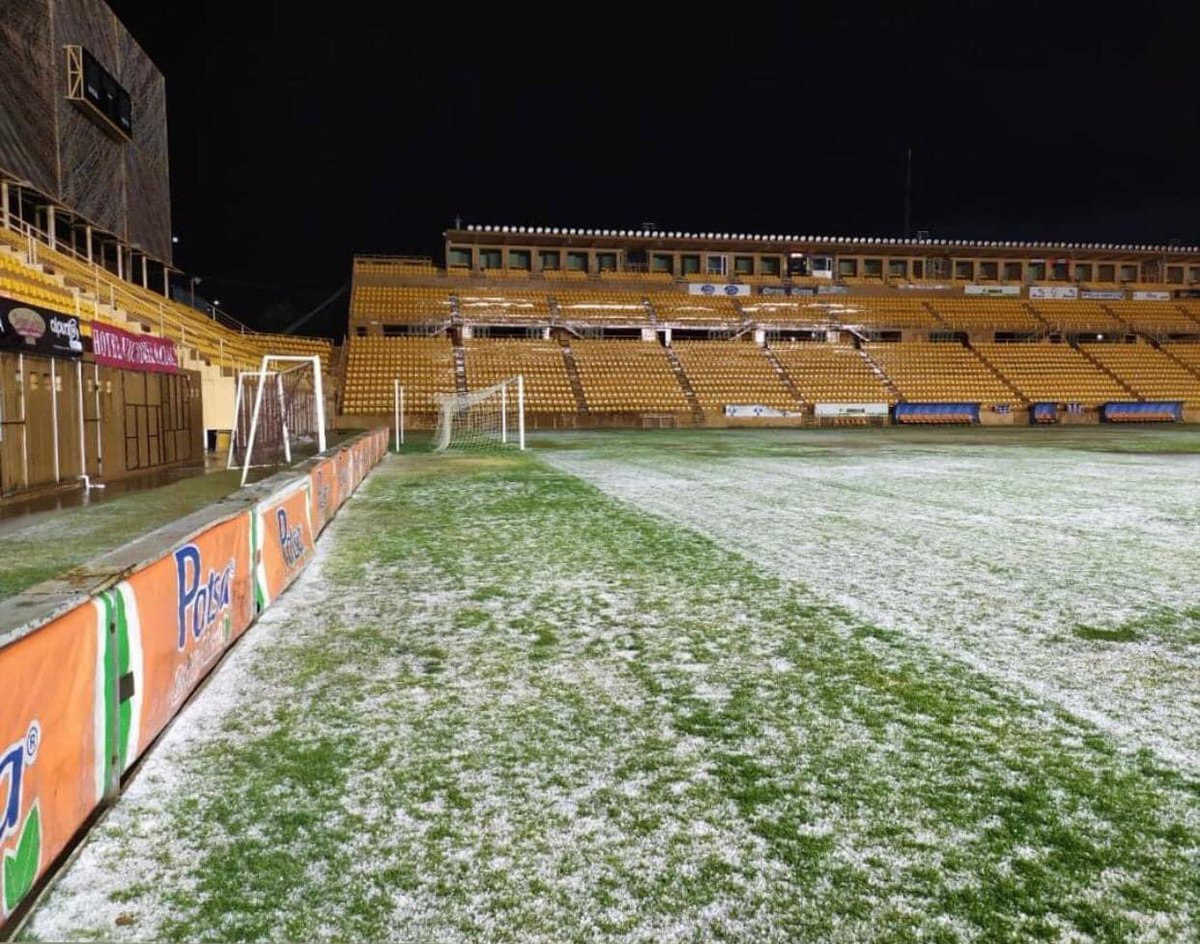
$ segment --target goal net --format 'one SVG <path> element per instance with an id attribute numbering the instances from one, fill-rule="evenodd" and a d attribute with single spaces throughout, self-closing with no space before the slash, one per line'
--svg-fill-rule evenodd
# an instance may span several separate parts
<path id="1" fill-rule="evenodd" d="M 439 396 L 439 418 L 433 446 L 438 451 L 449 449 L 480 449 L 513 446 L 521 450 L 525 449 L 524 380 L 521 374 L 472 393 Z"/>
<path id="2" fill-rule="evenodd" d="M 289 464 L 302 453 L 306 455 L 324 451 L 326 447 L 326 414 L 319 357 L 265 355 L 259 371 L 239 373 L 235 395 L 234 422 L 227 465 L 231 468 L 241 467 L 243 486 L 252 468 L 274 467 Z"/>

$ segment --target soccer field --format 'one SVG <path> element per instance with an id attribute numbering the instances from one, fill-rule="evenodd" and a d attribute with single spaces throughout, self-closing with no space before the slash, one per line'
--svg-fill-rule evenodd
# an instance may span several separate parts
<path id="1" fill-rule="evenodd" d="M 1200 604 L 1197 600 L 1200 434 L 1096 429 L 1015 432 L 917 430 L 594 433 L 535 437 L 533 453 L 390 457 L 325 532 L 313 565 L 251 631 L 159 745 L 26 928 L 30 937 L 205 940 L 382 939 L 401 941 L 1182 941 L 1200 936 Z"/>

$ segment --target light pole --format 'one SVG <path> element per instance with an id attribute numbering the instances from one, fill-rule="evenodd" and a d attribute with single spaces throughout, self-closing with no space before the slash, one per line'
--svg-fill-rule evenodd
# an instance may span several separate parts
<path id="1" fill-rule="evenodd" d="M 191 307 L 195 308 L 195 286 L 203 280 L 199 277 L 193 276 L 188 280 L 190 281 L 191 297 Z"/>

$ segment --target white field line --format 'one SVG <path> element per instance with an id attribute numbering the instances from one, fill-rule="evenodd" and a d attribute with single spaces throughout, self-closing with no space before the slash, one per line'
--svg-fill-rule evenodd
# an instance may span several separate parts
<path id="1" fill-rule="evenodd" d="M 908 633 L 970 664 L 1055 702 L 1113 734 L 1127 747 L 1144 748 L 1190 774 L 1200 774 L 1200 646 L 1147 629 L 1133 643 L 1080 639 L 1076 626 L 1111 628 L 1165 611 L 1196 610 L 1200 559 L 1200 460 L 1000 447 L 983 449 L 882 448 L 869 453 L 836 451 L 829 457 L 696 460 L 664 450 L 613 457 L 598 452 L 546 452 L 546 461 L 644 509 L 695 529 L 871 622 Z"/>

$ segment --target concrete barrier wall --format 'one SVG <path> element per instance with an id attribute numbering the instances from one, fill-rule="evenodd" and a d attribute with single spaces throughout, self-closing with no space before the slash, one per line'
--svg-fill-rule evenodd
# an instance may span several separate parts
<path id="1" fill-rule="evenodd" d="M 269 478 L 96 560 L 0 604 L 0 931 L 95 810 L 118 794 L 122 774 L 142 756 L 229 647 L 302 571 L 312 558 L 317 536 L 388 449 L 387 429 L 362 434 L 298 467 Z"/>

